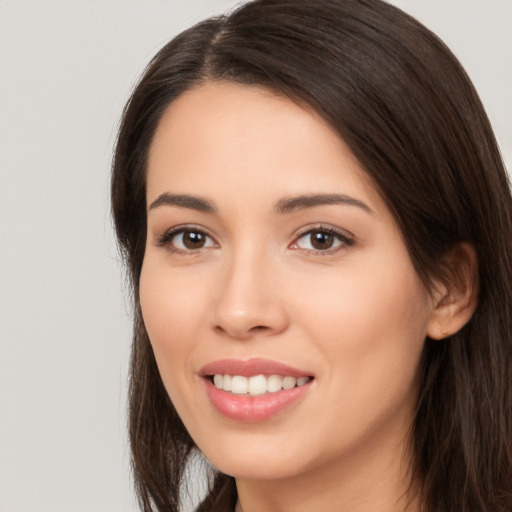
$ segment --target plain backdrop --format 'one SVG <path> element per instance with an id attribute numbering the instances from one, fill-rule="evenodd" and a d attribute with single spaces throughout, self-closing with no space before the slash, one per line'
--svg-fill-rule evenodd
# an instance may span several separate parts
<path id="1" fill-rule="evenodd" d="M 130 340 L 129 301 L 123 293 L 123 280 L 109 216 L 108 191 L 111 154 L 121 110 L 138 75 L 152 55 L 175 34 L 199 20 L 232 7 L 236 3 L 228 0 L 0 0 L 0 512 L 134 512 L 136 507 L 131 488 L 128 451 L 125 431 L 126 379 Z M 512 160 L 512 0 L 396 0 L 392 1 L 417 17 L 444 39 L 465 66 L 482 97 L 509 167 Z"/>

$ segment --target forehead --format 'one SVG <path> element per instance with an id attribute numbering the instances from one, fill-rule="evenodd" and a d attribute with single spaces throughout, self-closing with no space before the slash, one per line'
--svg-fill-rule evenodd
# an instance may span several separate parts
<path id="1" fill-rule="evenodd" d="M 186 193 L 197 191 L 204 195 L 216 194 L 220 187 L 240 197 L 241 202 L 254 198 L 282 194 L 324 193 L 329 192 L 364 195 L 374 201 L 380 201 L 374 185 L 345 143 L 325 120 L 311 110 L 264 88 L 227 83 L 207 83 L 186 92 L 174 101 L 163 114 L 151 145 L 148 159 L 147 192 L 149 202 L 163 192 Z"/>

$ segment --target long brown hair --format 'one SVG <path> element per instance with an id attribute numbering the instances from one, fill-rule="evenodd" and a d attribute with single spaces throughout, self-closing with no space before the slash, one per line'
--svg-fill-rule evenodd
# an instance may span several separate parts
<path id="1" fill-rule="evenodd" d="M 118 240 L 129 270 L 134 302 L 134 332 L 131 365 L 129 426 L 135 486 L 143 511 L 178 511 L 187 460 L 196 449 L 163 387 L 140 311 L 138 289 L 146 236 L 145 171 L 148 150 L 160 117 L 169 104 L 187 89 L 204 82 L 222 80 L 263 86 L 313 108 L 328 121 L 350 147 L 382 195 L 400 227 L 413 264 L 426 286 L 442 273 L 442 257 L 463 241 L 473 245 L 478 255 L 479 305 L 469 324 L 445 341 L 425 340 L 422 382 L 412 434 L 413 477 L 426 512 L 502 512 L 512 510 L 512 202 L 506 174 L 490 124 L 475 90 L 458 61 L 434 34 L 403 12 L 379 0 L 256 0 L 243 5 L 229 15 L 206 20 L 178 35 L 153 58 L 124 110 L 113 163 L 112 206 Z M 212 488 L 198 510 L 205 511 L 233 511 L 237 496 L 233 478 L 213 471 Z"/>

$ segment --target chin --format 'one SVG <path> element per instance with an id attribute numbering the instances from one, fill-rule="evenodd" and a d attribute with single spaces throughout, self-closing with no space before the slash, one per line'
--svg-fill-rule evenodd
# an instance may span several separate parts
<path id="1" fill-rule="evenodd" d="M 246 480 L 279 480 L 297 476 L 301 471 L 296 459 L 291 462 L 285 460 L 279 455 L 278 457 L 274 456 L 274 458 L 262 457 L 254 459 L 247 459 L 243 460 L 235 458 L 224 458 L 216 464 L 214 460 L 209 460 L 218 470 L 237 479 Z"/>
<path id="2" fill-rule="evenodd" d="M 288 441 L 279 437 L 272 439 L 270 435 L 253 436 L 248 435 L 244 438 L 234 435 L 240 439 L 224 443 L 220 439 L 215 445 L 207 444 L 208 449 L 203 452 L 209 462 L 221 472 L 239 479 L 258 480 L 272 480 L 283 479 L 296 476 L 315 465 L 312 461 L 308 460 L 308 456 L 304 449 L 304 443 L 298 444 L 288 437 Z"/>

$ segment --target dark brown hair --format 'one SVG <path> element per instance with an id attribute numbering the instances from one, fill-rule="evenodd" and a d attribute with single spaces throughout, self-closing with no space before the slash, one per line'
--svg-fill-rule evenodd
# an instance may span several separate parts
<path id="1" fill-rule="evenodd" d="M 257 0 L 243 5 L 229 15 L 206 20 L 178 35 L 153 58 L 125 108 L 114 157 L 112 180 L 112 205 L 117 235 L 130 275 L 134 301 L 134 327 L 130 389 L 130 437 L 135 485 L 143 511 L 178 511 L 186 463 L 196 448 L 164 390 L 140 311 L 138 289 L 146 236 L 145 172 L 148 149 L 162 113 L 182 92 L 206 81 L 226 81 L 263 86 L 314 109 L 329 122 L 349 146 L 383 196 L 400 227 L 413 264 L 427 287 L 442 273 L 443 256 L 463 241 L 473 245 L 478 256 L 479 304 L 471 321 L 460 331 L 442 342 L 426 339 L 422 363 L 422 382 L 412 434 L 413 477 L 426 512 L 502 512 L 512 510 L 512 263 L 511 258 L 512 204 L 508 182 L 490 124 L 475 90 L 458 61 L 435 35 L 403 12 L 379 0 Z M 232 512 L 237 498 L 234 480 L 213 470 L 212 489 L 198 510 Z"/>

